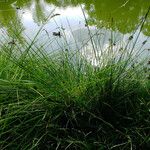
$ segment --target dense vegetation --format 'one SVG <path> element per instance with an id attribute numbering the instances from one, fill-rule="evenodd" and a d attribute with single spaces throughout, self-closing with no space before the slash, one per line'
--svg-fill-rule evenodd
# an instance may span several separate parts
<path id="1" fill-rule="evenodd" d="M 135 53 L 134 49 L 137 39 L 140 34 L 130 36 L 125 46 L 121 48 L 119 47 L 114 51 L 114 45 L 112 38 L 108 49 L 95 58 L 99 65 L 93 66 L 80 51 L 71 52 L 67 50 L 49 54 L 42 46 L 36 45 L 39 32 L 31 42 L 27 41 L 21 42 L 17 40 L 16 33 L 14 33 L 15 40 L 9 41 L 1 41 L 0 58 L 0 150 L 8 149 L 13 150 L 45 149 L 56 150 L 74 150 L 78 149 L 85 150 L 101 150 L 114 149 L 127 150 L 138 149 L 145 150 L 150 148 L 150 120 L 149 116 L 150 108 L 150 97 L 149 62 L 146 58 L 137 62 L 141 49 Z M 143 41 L 141 48 L 147 42 Z M 145 19 L 140 28 L 141 32 Z M 96 50 L 93 43 L 93 51 L 97 51 Z M 137 36 L 134 40 L 133 36 Z"/>

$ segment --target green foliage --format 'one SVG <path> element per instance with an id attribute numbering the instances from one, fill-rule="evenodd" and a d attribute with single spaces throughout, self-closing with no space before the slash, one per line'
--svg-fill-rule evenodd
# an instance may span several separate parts
<path id="1" fill-rule="evenodd" d="M 49 55 L 47 51 L 41 47 L 37 46 L 35 41 L 39 33 L 39 31 L 33 41 L 29 42 L 26 41 L 10 46 L 7 40 L 1 47 L 0 54 L 0 149 L 16 150 L 41 149 L 55 149 L 74 150 L 78 149 L 85 150 L 97 150 L 118 149 L 122 150 L 131 149 L 150 149 L 149 128 L 150 120 L 149 115 L 150 101 L 150 82 L 144 71 L 144 64 L 138 63 L 134 63 L 133 50 L 136 41 L 128 41 L 133 43 L 133 47 L 128 50 L 128 45 L 124 48 L 118 59 L 118 54 L 114 55 L 109 52 L 110 56 L 104 55 L 98 59 L 98 63 L 105 59 L 105 63 L 99 63 L 95 67 L 79 52 L 71 52 L 67 50 Z M 112 44 L 109 49 L 112 50 Z"/>

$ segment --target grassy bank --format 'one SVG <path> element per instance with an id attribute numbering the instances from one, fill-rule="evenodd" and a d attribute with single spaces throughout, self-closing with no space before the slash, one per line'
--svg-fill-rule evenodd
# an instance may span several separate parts
<path id="1" fill-rule="evenodd" d="M 102 57 L 97 58 L 99 65 L 95 67 L 79 52 L 69 52 L 69 50 L 61 51 L 56 54 L 49 55 L 42 47 L 37 47 L 34 41 L 24 43 L 19 45 L 8 41 L 1 45 L 0 54 L 0 150 L 8 149 L 13 150 L 45 149 L 56 150 L 60 149 L 65 150 L 74 150 L 78 149 L 85 150 L 100 150 L 115 149 L 126 150 L 139 149 L 144 150 L 150 148 L 150 120 L 149 116 L 150 108 L 150 81 L 148 76 L 149 70 L 144 66 L 145 61 L 135 62 L 138 55 L 133 56 L 133 49 L 137 41 L 132 41 L 131 35 L 127 44 L 123 49 L 118 48 L 119 55 L 110 57 L 107 55 L 113 49 L 114 44 L 110 43 L 109 52 Z M 129 43 L 133 43 L 132 48 Z M 105 63 L 101 62 L 105 59 Z M 95 50 L 93 45 L 93 51 Z"/>

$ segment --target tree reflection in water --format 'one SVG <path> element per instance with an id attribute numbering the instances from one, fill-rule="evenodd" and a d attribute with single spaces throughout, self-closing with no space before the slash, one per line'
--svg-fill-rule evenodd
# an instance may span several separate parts
<path id="1" fill-rule="evenodd" d="M 56 0 L 21 0 L 16 1 L 14 0 L 10 0 L 6 2 L 2 1 L 0 3 L 0 22 L 4 27 L 8 29 L 9 25 L 12 20 L 19 20 L 24 9 L 30 11 L 32 14 L 33 19 L 35 23 L 39 24 L 43 24 L 45 21 L 47 14 L 48 16 L 47 6 L 50 5 L 55 5 L 53 6 L 64 8 L 64 12 L 66 7 L 74 7 L 79 6 L 79 8 L 81 4 L 83 4 L 85 10 L 88 15 L 88 20 L 90 25 L 99 25 L 103 26 L 108 29 L 111 28 L 115 30 L 117 30 L 123 34 L 132 32 L 137 26 L 140 22 L 140 18 L 142 18 L 146 12 L 150 3 L 149 1 L 137 0 L 123 0 L 125 1 L 116 0 L 110 1 L 112 0 L 85 0 L 62 0 L 64 1 Z M 148 36 L 150 35 L 150 15 L 149 15 L 144 28 L 143 33 Z M 112 23 L 112 19 L 113 21 L 113 26 Z"/>

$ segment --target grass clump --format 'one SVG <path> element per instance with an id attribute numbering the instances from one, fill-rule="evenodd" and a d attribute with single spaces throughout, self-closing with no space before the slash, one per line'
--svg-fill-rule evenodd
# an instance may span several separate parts
<path id="1" fill-rule="evenodd" d="M 149 128 L 150 120 L 149 116 L 150 108 L 150 81 L 146 76 L 144 64 L 136 63 L 132 56 L 134 44 L 128 49 L 127 45 L 123 48 L 122 53 L 118 55 L 110 54 L 110 50 L 113 50 L 112 45 L 109 46 L 108 53 L 113 57 L 97 57 L 100 63 L 95 67 L 79 52 L 64 51 L 49 55 L 42 47 L 37 47 L 33 40 L 31 43 L 26 41 L 21 45 L 16 45 L 2 44 L 0 51 L 0 138 L 0 150 L 9 149 L 24 149 L 54 149 L 75 150 L 77 149 L 86 150 L 101 149 L 99 150 L 116 149 L 150 149 Z M 105 63 L 100 62 L 105 59 Z M 118 52 L 121 50 L 118 47 Z"/>

